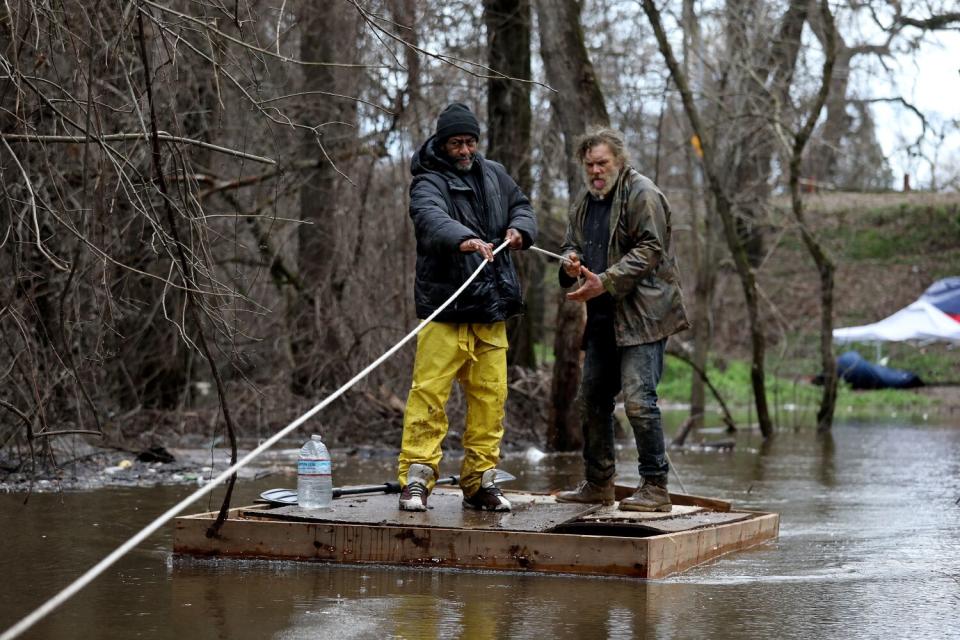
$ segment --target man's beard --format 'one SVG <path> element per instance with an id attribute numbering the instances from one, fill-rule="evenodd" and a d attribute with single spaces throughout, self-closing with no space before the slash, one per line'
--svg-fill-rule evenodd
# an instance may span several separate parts
<path id="1" fill-rule="evenodd" d="M 592 183 L 594 178 L 588 175 L 584 171 L 584 178 L 588 192 L 596 199 L 604 199 L 611 191 L 619 178 L 622 168 L 618 168 L 598 177 L 604 180 L 604 186 L 599 190 L 595 188 Z"/>
<path id="2" fill-rule="evenodd" d="M 460 172 L 467 173 L 473 168 L 475 162 L 476 156 L 475 154 L 471 154 L 468 159 L 464 160 L 457 158 L 450 158 L 450 160 L 456 170 Z"/>

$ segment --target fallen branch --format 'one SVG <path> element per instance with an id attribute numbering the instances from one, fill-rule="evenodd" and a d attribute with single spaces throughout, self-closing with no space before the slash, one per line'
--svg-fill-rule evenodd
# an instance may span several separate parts
<path id="1" fill-rule="evenodd" d="M 669 340 L 667 348 L 667 353 L 674 356 L 688 364 L 700 377 L 707 386 L 719 404 L 723 415 L 723 421 L 727 426 L 727 432 L 737 432 L 737 428 L 730 412 L 725 402 L 715 387 L 710 380 L 706 372 L 694 362 L 683 344 L 678 340 Z"/>

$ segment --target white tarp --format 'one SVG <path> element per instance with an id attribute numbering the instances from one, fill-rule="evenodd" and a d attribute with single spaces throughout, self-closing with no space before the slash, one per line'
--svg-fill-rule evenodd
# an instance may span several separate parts
<path id="1" fill-rule="evenodd" d="M 833 340 L 838 343 L 861 342 L 906 341 L 914 340 L 921 341 L 951 341 L 960 342 L 960 323 L 955 320 L 922 298 L 888 317 L 875 323 L 867 325 L 834 329 Z"/>

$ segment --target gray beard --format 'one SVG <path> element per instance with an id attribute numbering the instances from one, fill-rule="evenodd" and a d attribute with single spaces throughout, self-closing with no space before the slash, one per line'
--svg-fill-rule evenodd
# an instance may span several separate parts
<path id="1" fill-rule="evenodd" d="M 456 160 L 452 161 L 453 166 L 456 171 L 463 173 L 469 173 L 473 168 L 476 161 L 476 157 L 472 157 L 469 165 L 464 168 L 463 169 L 460 165 Z"/>
<path id="2" fill-rule="evenodd" d="M 596 199 L 604 199 L 610 192 L 612 190 L 618 179 L 622 170 L 622 167 L 614 174 L 610 180 L 606 181 L 604 188 L 601 190 L 597 190 L 592 187 L 590 177 L 585 175 L 585 181 L 588 192 Z"/>

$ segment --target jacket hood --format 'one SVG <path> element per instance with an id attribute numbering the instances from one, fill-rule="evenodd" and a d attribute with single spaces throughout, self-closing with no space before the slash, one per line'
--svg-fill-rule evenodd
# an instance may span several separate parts
<path id="1" fill-rule="evenodd" d="M 442 172 L 448 170 L 452 170 L 452 166 L 435 152 L 436 137 L 434 134 L 424 142 L 418 151 L 413 154 L 411 161 L 410 168 L 411 174 L 415 176 L 427 172 Z"/>

